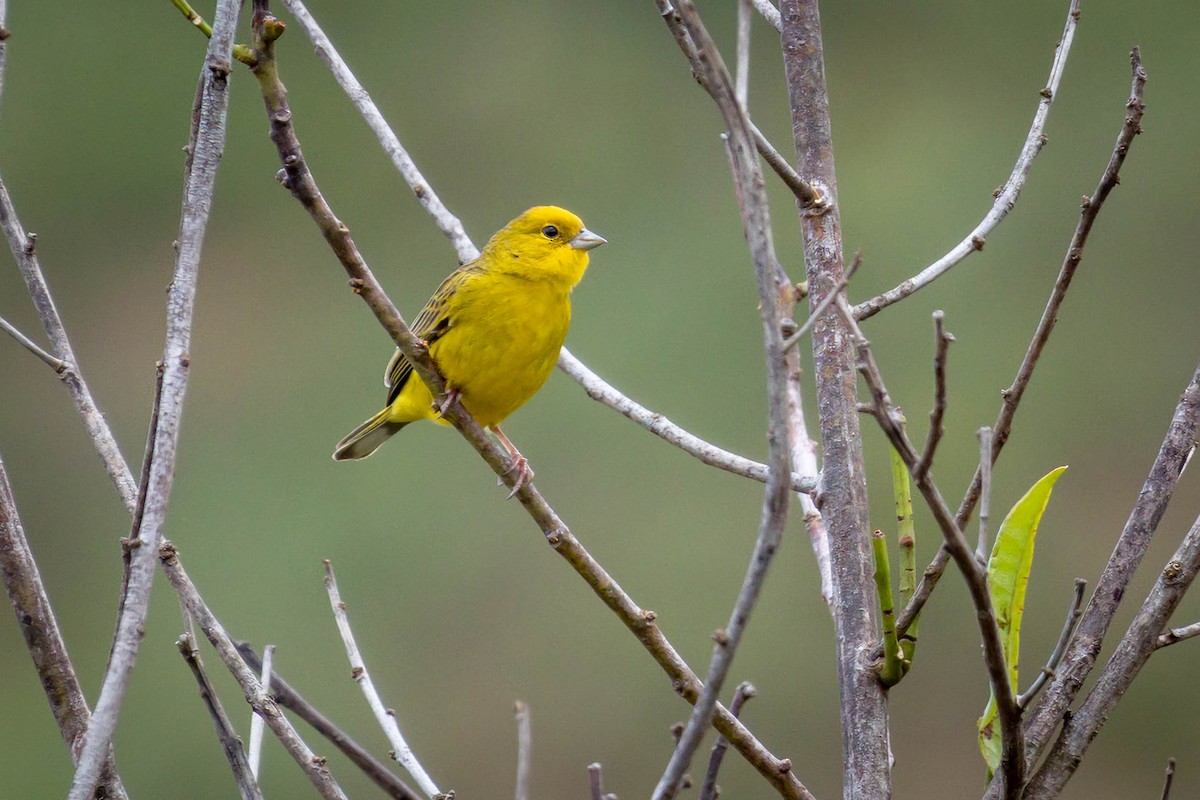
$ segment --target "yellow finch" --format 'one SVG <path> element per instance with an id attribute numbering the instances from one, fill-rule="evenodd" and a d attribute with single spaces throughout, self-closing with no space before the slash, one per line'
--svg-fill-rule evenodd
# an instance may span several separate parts
<path id="1" fill-rule="evenodd" d="M 451 402 L 459 401 L 481 425 L 491 430 L 511 456 L 519 487 L 533 476 L 528 464 L 497 426 L 534 395 L 547 379 L 557 360 L 571 320 L 570 292 L 581 279 L 589 262 L 589 251 L 607 241 L 584 227 L 578 216 L 558 207 L 544 206 L 531 208 L 494 234 L 476 260 L 462 266 L 445 279 L 416 318 L 411 330 L 428 344 L 430 354 L 447 381 L 448 397 L 441 407 L 436 406 L 430 391 L 398 349 L 386 368 L 387 406 L 339 441 L 333 455 L 336 461 L 369 457 L 387 439 L 411 422 L 428 418 L 443 425 L 442 413 Z"/>

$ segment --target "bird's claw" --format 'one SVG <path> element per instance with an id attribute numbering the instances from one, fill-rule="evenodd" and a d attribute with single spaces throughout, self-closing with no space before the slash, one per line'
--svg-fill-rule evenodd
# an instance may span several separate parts
<path id="1" fill-rule="evenodd" d="M 505 474 L 511 474 L 517 472 L 511 490 L 506 499 L 510 499 L 516 495 L 522 488 L 530 484 L 535 474 L 525 457 L 521 456 L 516 456 L 512 460 Z M 504 483 L 501 479 L 499 483 Z"/>
<path id="2" fill-rule="evenodd" d="M 440 419 L 444 417 L 445 413 L 453 404 L 459 400 L 460 396 L 460 390 L 455 387 L 449 387 L 446 391 L 444 398 L 441 403 L 436 406 L 436 412 L 435 419 Z"/>

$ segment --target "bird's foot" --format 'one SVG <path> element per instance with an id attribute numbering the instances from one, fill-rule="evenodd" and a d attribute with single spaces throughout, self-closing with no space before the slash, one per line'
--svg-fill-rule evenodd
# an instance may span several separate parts
<path id="1" fill-rule="evenodd" d="M 506 499 L 510 499 L 516 495 L 521 488 L 530 485 L 535 474 L 525 457 L 518 454 L 512 458 L 509 467 L 504 474 L 511 475 L 515 472 L 514 481 L 510 492 Z M 499 479 L 498 484 L 503 486 L 503 480 Z"/>
<path id="2" fill-rule="evenodd" d="M 442 402 L 435 407 L 437 412 L 434 419 L 439 419 L 443 418 L 447 410 L 460 399 L 460 390 L 456 387 L 448 387 L 443 398 Z"/>

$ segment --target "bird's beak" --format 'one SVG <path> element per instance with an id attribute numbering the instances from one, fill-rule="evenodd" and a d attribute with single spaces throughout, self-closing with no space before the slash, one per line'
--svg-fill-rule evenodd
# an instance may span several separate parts
<path id="1" fill-rule="evenodd" d="M 588 250 L 595 248 L 606 243 L 607 240 L 585 228 L 584 227 L 569 243 L 573 249 Z"/>

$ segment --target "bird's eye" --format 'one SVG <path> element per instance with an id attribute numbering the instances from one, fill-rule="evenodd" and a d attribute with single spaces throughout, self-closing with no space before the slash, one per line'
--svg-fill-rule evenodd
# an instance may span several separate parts
<path id="1" fill-rule="evenodd" d="M 558 237 L 559 231 L 557 227 L 553 225 L 544 226 L 541 231 L 543 235 L 550 239 L 554 239 Z"/>

